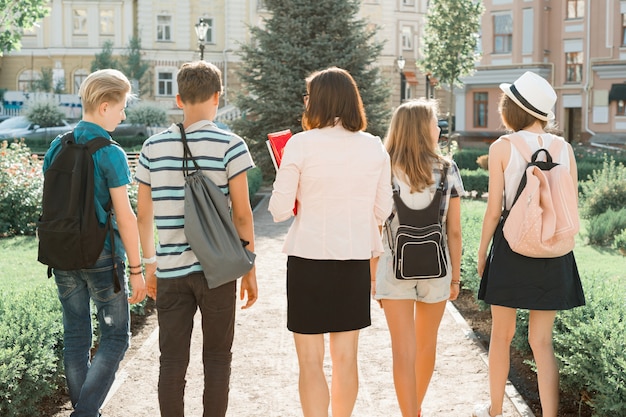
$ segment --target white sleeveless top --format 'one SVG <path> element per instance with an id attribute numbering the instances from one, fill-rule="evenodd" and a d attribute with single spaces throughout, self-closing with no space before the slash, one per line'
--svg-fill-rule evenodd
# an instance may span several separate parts
<path id="1" fill-rule="evenodd" d="M 520 182 L 527 164 L 520 152 L 511 144 L 510 158 L 504 172 L 504 193 L 506 205 L 505 209 L 510 209 L 515 197 Z M 547 133 L 539 134 L 523 130 L 515 132 L 523 138 L 528 145 L 533 153 L 539 149 L 544 148 L 548 149 L 554 140 L 566 141 L 561 137 Z M 569 150 L 566 142 L 561 150 L 560 155 L 552 155 L 553 161 L 563 165 L 569 169 L 570 165 Z M 540 160 L 545 160 L 545 156 L 541 153 Z M 502 137 L 497 140 L 503 140 Z"/>

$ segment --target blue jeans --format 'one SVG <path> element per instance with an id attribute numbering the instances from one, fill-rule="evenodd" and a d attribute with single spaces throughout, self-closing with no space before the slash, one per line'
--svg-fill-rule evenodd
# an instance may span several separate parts
<path id="1" fill-rule="evenodd" d="M 210 290 L 203 273 L 196 273 L 178 278 L 158 279 L 156 304 L 158 314 L 160 355 L 160 372 L 158 386 L 159 405 L 162 417 L 184 417 L 184 403 L 185 377 L 190 358 L 190 345 L 195 314 L 199 307 L 202 316 L 204 384 L 203 404 L 204 408 L 203 417 L 224 417 L 227 409 L 232 356 L 231 349 L 233 343 L 236 299 L 236 280 Z"/>
<path id="2" fill-rule="evenodd" d="M 110 253 L 103 252 L 94 266 L 87 269 L 69 271 L 53 270 L 63 311 L 64 339 L 64 359 L 65 373 L 70 397 L 74 410 L 70 417 L 98 417 L 100 409 L 115 379 L 115 374 L 124 355 L 129 346 L 130 334 L 130 313 L 128 301 L 128 290 L 125 284 L 125 264 L 118 258 L 113 259 Z M 92 345 L 92 326 L 90 300 L 94 302 L 97 309 L 97 317 L 101 336 L 96 354 L 92 359 L 90 353 Z M 114 292 L 113 267 L 117 268 L 118 278 L 124 291 Z"/>

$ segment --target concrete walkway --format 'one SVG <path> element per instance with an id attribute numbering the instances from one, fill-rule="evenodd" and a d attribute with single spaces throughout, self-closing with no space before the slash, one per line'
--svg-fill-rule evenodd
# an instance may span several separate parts
<path id="1" fill-rule="evenodd" d="M 268 198 L 264 198 L 255 211 L 257 273 L 260 298 L 250 310 L 238 310 L 233 353 L 229 417 L 282 417 L 301 416 L 298 393 L 298 366 L 292 335 L 286 328 L 286 309 L 285 278 L 286 256 L 280 251 L 289 223 L 274 224 L 267 210 Z M 424 416 L 455 417 L 470 417 L 474 403 L 488 401 L 488 381 L 485 351 L 476 341 L 471 330 L 452 304 L 448 303 L 439 334 L 437 366 L 423 408 Z M 383 312 L 372 300 L 372 326 L 362 331 L 360 336 L 359 365 L 360 387 L 353 417 L 390 417 L 401 416 L 396 400 L 392 376 L 392 361 L 390 340 Z M 158 374 L 158 328 L 145 330 L 151 332 L 123 363 L 114 386 L 103 408 L 103 417 L 148 416 L 159 416 L 156 390 Z M 187 378 L 186 403 L 187 416 L 202 416 L 202 389 L 201 332 L 194 330 L 191 362 Z M 508 417 L 518 416 L 533 417 L 532 413 L 510 383 L 504 413 Z M 331 371 L 327 353 L 326 370 Z M 201 328 L 197 315 L 195 329 Z"/>

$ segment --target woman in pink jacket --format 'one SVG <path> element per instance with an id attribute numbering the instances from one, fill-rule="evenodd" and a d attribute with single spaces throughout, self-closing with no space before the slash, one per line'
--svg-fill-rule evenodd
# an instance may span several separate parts
<path id="1" fill-rule="evenodd" d="M 355 403 L 358 389 L 357 354 L 359 330 L 370 325 L 370 260 L 383 252 L 379 227 L 391 212 L 392 200 L 389 157 L 379 138 L 364 132 L 367 124 L 362 102 L 356 83 L 347 71 L 336 67 L 313 73 L 306 81 L 305 110 L 302 123 L 305 131 L 294 135 L 286 145 L 280 168 L 277 173 L 269 208 L 276 222 L 290 219 L 297 200 L 297 215 L 287 235 L 283 250 L 288 255 L 287 268 L 288 328 L 293 334 L 300 367 L 299 390 L 304 417 L 327 416 L 331 397 L 333 417 L 350 417 Z M 332 385 L 330 394 L 323 368 L 325 333 L 330 333 L 330 353 L 332 361 Z"/>

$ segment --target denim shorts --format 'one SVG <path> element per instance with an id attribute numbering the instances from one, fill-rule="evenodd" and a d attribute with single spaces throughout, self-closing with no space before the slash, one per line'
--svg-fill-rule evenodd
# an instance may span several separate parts
<path id="1" fill-rule="evenodd" d="M 415 280 L 401 280 L 396 278 L 393 269 L 393 257 L 390 249 L 385 243 L 385 252 L 380 256 L 376 274 L 376 290 L 375 299 L 379 300 L 384 299 L 403 300 L 407 299 L 427 303 L 436 303 L 447 300 L 450 296 L 451 273 L 450 258 L 449 252 L 447 253 L 448 265 L 448 275 L 442 278 Z"/>

